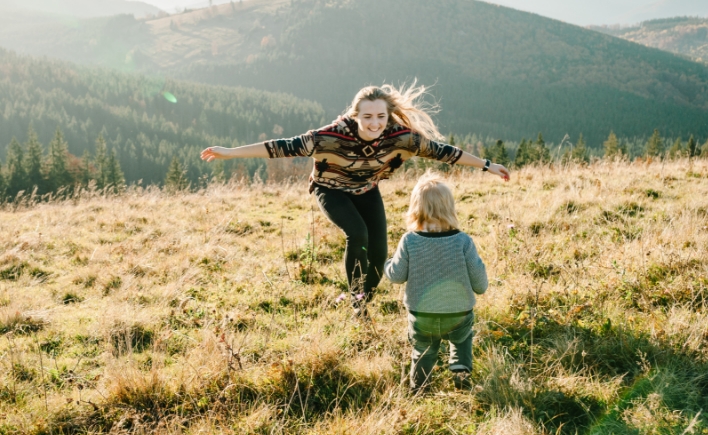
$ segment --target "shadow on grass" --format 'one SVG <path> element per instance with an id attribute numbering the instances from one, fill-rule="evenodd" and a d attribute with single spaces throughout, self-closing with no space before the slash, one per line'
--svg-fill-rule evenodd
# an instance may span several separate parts
<path id="1" fill-rule="evenodd" d="M 488 367 L 482 367 L 485 390 L 477 395 L 483 407 L 521 407 L 526 416 L 543 426 L 549 433 L 572 434 L 643 433 L 649 426 L 662 433 L 682 433 L 693 419 L 694 427 L 708 428 L 708 416 L 702 412 L 708 408 L 708 365 L 694 356 L 680 352 L 671 346 L 652 342 L 646 336 L 606 323 L 594 329 L 576 324 L 561 324 L 547 317 L 540 317 L 532 330 L 528 323 L 512 321 L 494 326 L 505 333 L 497 339 L 483 340 L 480 349 L 504 349 L 504 355 L 488 358 Z M 621 378 L 620 397 L 606 402 L 585 389 L 559 389 L 556 382 L 548 382 L 555 368 L 562 372 L 608 382 Z M 489 337 L 495 337 L 494 327 Z"/>
<path id="2" fill-rule="evenodd" d="M 692 421 L 695 428 L 708 428 L 708 420 L 702 411 L 708 408 L 708 366 L 699 356 L 687 354 L 679 348 L 651 340 L 646 336 L 596 318 L 597 314 L 588 309 L 571 318 L 539 316 L 533 324 L 522 316 L 508 316 L 489 326 L 488 334 L 476 348 L 475 377 L 484 385 L 473 397 L 483 415 L 492 409 L 521 408 L 525 416 L 544 428 L 548 433 L 567 434 L 645 433 L 648 428 L 656 428 L 655 433 L 682 433 Z M 397 382 L 394 367 L 383 367 L 380 373 L 361 374 L 350 368 L 342 351 L 333 347 L 327 351 L 309 353 L 294 361 L 286 360 L 273 363 L 257 372 L 224 369 L 208 378 L 197 378 L 189 384 L 180 383 L 160 372 L 144 372 L 134 378 L 126 377 L 123 385 L 95 406 L 90 404 L 52 416 L 46 431 L 37 433 L 70 433 L 103 432 L 120 429 L 155 428 L 161 422 L 174 420 L 195 421 L 202 417 L 218 415 L 228 420 L 242 418 L 260 406 L 266 405 L 277 411 L 268 427 L 272 429 L 321 420 L 336 411 L 364 412 L 381 404 L 381 395 Z M 555 378 L 584 379 L 573 385 Z"/>
<path id="3" fill-rule="evenodd" d="M 239 371 L 225 371 L 197 386 L 174 385 L 169 377 L 153 372 L 126 379 L 119 388 L 114 388 L 101 404 L 94 405 L 86 403 L 83 411 L 75 410 L 65 410 L 54 415 L 46 429 L 40 430 L 34 433 L 84 433 L 92 431 L 101 433 L 119 430 L 130 432 L 150 431 L 162 423 L 173 421 L 190 421 L 200 417 L 219 415 L 223 417 L 242 417 L 250 411 L 263 405 L 269 405 L 278 410 L 278 417 L 271 422 L 271 426 L 282 428 L 294 422 L 315 421 L 334 411 L 364 410 L 376 405 L 378 398 L 391 383 L 386 373 L 363 376 L 348 368 L 338 352 L 330 352 L 310 355 L 298 363 L 290 360 L 271 364 L 263 376 L 255 378 Z"/>

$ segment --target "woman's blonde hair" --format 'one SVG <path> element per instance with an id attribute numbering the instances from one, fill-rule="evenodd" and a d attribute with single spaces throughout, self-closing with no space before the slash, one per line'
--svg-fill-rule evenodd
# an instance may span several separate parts
<path id="1" fill-rule="evenodd" d="M 456 216 L 454 197 L 451 190 L 439 174 L 428 170 L 419 180 L 413 190 L 410 201 L 409 209 L 406 215 L 407 228 L 411 231 L 416 231 L 431 227 L 443 231 L 459 229 L 459 223 Z"/>
<path id="2" fill-rule="evenodd" d="M 426 103 L 421 97 L 426 94 L 425 86 L 416 86 L 416 80 L 408 88 L 404 85 L 399 88 L 386 84 L 380 87 L 370 86 L 362 88 L 355 96 L 350 107 L 345 111 L 346 116 L 354 117 L 358 115 L 359 105 L 363 100 L 375 101 L 382 100 L 386 103 L 390 120 L 394 121 L 429 139 L 439 139 L 443 138 L 431 117 L 429 113 L 436 113 L 438 109 L 437 105 Z"/>

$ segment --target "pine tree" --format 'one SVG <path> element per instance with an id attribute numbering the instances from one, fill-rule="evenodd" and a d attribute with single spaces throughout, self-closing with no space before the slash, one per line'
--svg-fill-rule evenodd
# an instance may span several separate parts
<path id="1" fill-rule="evenodd" d="M 28 133 L 28 141 L 26 147 L 27 151 L 25 155 L 24 166 L 25 172 L 27 179 L 27 187 L 28 191 L 32 191 L 36 188 L 38 193 L 41 194 L 46 191 L 45 182 L 42 172 L 43 148 L 39 140 L 31 125 L 30 125 Z"/>
<path id="2" fill-rule="evenodd" d="M 452 134 L 451 133 L 448 140 L 448 144 L 453 146 L 456 145 L 454 135 Z"/>
<path id="3" fill-rule="evenodd" d="M 708 139 L 701 147 L 700 156 L 704 158 L 708 157 Z"/>
<path id="4" fill-rule="evenodd" d="M 8 149 L 7 162 L 7 166 L 6 193 L 10 198 L 14 198 L 19 192 L 27 189 L 27 177 L 25 169 L 23 165 L 24 153 L 20 143 L 13 137 Z"/>
<path id="5" fill-rule="evenodd" d="M 520 168 L 530 163 L 529 160 L 529 146 L 526 140 L 527 139 L 523 139 L 517 149 L 514 161 L 514 167 Z"/>
<path id="6" fill-rule="evenodd" d="M 547 163 L 551 161 L 550 152 L 546 145 L 545 141 L 543 138 L 542 133 L 539 134 L 534 147 L 535 151 L 534 161 L 539 161 L 542 163 Z"/>
<path id="7" fill-rule="evenodd" d="M 629 143 L 626 141 L 620 141 L 619 143 L 618 152 L 619 150 L 619 155 L 627 156 L 629 155 L 628 150 Z"/>
<path id="8" fill-rule="evenodd" d="M 215 161 L 212 165 L 212 180 L 222 183 L 226 181 L 226 175 L 224 161 L 219 159 Z"/>
<path id="9" fill-rule="evenodd" d="M 691 135 L 688 142 L 687 146 L 688 152 L 689 157 L 695 157 L 697 154 L 697 145 L 693 135 Z"/>
<path id="10" fill-rule="evenodd" d="M 491 156 L 490 159 L 496 163 L 504 166 L 508 166 L 510 162 L 506 149 L 502 140 L 497 140 L 495 144 L 491 147 L 490 152 Z"/>
<path id="11" fill-rule="evenodd" d="M 84 150 L 81 161 L 80 170 L 80 176 L 79 174 L 80 179 L 78 180 L 83 187 L 87 187 L 92 179 L 91 168 L 91 161 L 90 154 L 88 150 Z"/>
<path id="12" fill-rule="evenodd" d="M 482 152 L 478 154 L 480 158 L 487 159 L 494 161 L 494 146 L 488 146 L 484 144 L 482 144 Z"/>
<path id="13" fill-rule="evenodd" d="M 54 138 L 50 143 L 49 148 L 49 159 L 47 171 L 47 180 L 51 191 L 57 191 L 59 188 L 71 185 L 73 181 L 68 168 L 68 145 L 64 139 L 61 129 L 57 128 Z"/>
<path id="14" fill-rule="evenodd" d="M 613 131 L 611 131 L 607 139 L 603 144 L 604 152 L 604 158 L 612 158 L 620 154 L 620 150 L 617 137 Z"/>
<path id="15" fill-rule="evenodd" d="M 663 153 L 664 149 L 663 141 L 659 133 L 658 129 L 655 129 L 652 135 L 646 144 L 645 152 L 647 156 L 653 157 L 655 156 L 659 156 Z"/>
<path id="16" fill-rule="evenodd" d="M 186 177 L 186 172 L 183 168 L 177 157 L 173 157 L 168 170 L 165 181 L 165 186 L 168 191 L 178 191 L 186 189 L 188 184 Z"/>
<path id="17" fill-rule="evenodd" d="M 108 158 L 106 166 L 106 176 L 105 178 L 106 186 L 110 186 L 110 190 L 115 193 L 118 193 L 124 189 L 125 181 L 124 176 L 119 164 L 116 153 L 113 149 Z"/>
<path id="18" fill-rule="evenodd" d="M 671 147 L 668 152 L 669 158 L 673 159 L 682 156 L 684 149 L 683 151 L 683 146 L 682 141 L 680 137 L 678 137 Z"/>
<path id="19" fill-rule="evenodd" d="M 575 146 L 571 152 L 571 157 L 574 161 L 581 162 L 588 162 L 588 156 L 586 144 L 583 137 L 582 133 L 581 133 Z"/>
<path id="20" fill-rule="evenodd" d="M 2 203 L 5 199 L 7 194 L 6 193 L 6 185 L 5 178 L 1 170 L 0 171 L 0 203 Z"/>
<path id="21" fill-rule="evenodd" d="M 102 190 L 107 184 L 107 162 L 108 164 L 106 143 L 103 134 L 100 133 L 95 143 L 96 150 L 95 157 L 95 177 L 97 189 Z"/>

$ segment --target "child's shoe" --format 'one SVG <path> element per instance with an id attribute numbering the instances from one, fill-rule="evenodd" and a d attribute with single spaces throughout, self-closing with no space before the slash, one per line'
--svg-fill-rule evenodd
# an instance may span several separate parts
<path id="1" fill-rule="evenodd" d="M 453 382 L 456 389 L 467 390 L 471 389 L 470 375 L 467 371 L 459 371 L 453 372 Z"/>

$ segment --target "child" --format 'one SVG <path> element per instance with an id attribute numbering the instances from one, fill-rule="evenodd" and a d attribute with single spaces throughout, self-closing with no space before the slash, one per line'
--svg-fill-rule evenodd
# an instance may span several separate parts
<path id="1" fill-rule="evenodd" d="M 425 385 L 437 360 L 438 351 L 442 339 L 450 340 L 450 369 L 454 374 L 454 383 L 457 388 L 469 388 L 469 374 L 472 368 L 472 347 L 475 295 L 484 293 L 488 285 L 486 269 L 470 236 L 459 230 L 452 192 L 437 174 L 428 172 L 419 181 L 413 190 L 406 218 L 409 232 L 404 234 L 393 257 L 385 263 L 384 272 L 392 283 L 407 283 L 403 302 L 408 311 L 408 331 L 409 341 L 413 347 L 410 380 L 411 389 L 416 392 Z"/>

